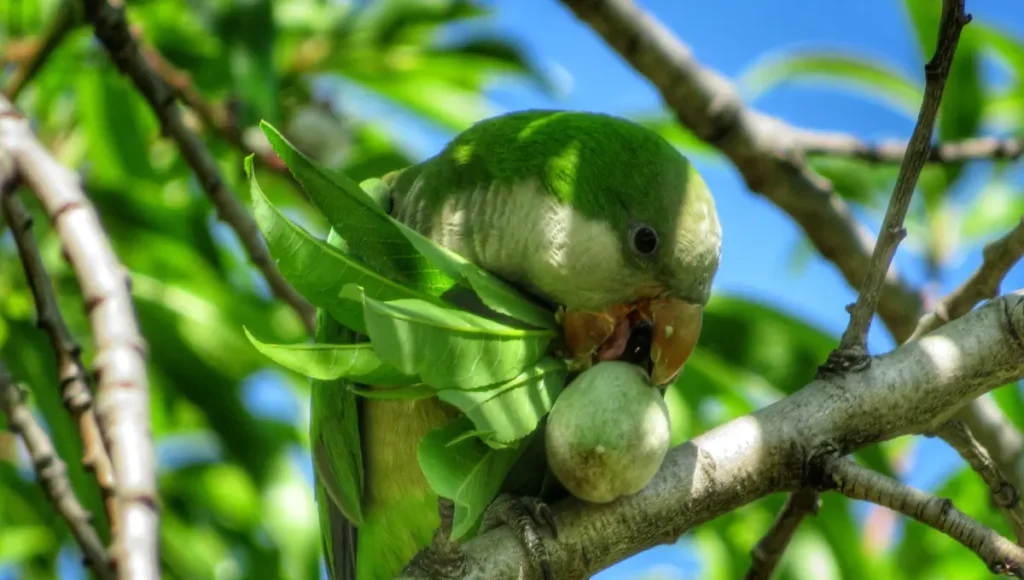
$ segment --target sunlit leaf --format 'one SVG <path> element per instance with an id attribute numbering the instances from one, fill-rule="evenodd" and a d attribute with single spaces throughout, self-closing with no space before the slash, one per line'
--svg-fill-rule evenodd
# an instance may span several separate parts
<path id="1" fill-rule="evenodd" d="M 461 417 L 429 433 L 419 444 L 418 458 L 420 466 L 431 488 L 439 495 L 454 500 L 455 506 L 452 539 L 459 539 L 472 530 L 478 523 L 484 511 L 497 494 L 507 474 L 527 446 L 527 440 L 523 440 L 514 446 L 503 449 L 491 448 L 475 437 L 459 437 L 474 428 L 472 421 L 465 417 Z"/>
<path id="2" fill-rule="evenodd" d="M 753 100 L 785 82 L 815 80 L 861 90 L 866 97 L 880 99 L 906 113 L 916 115 L 922 99 L 922 90 L 921 86 L 890 66 L 860 55 L 823 48 L 815 49 L 801 48 L 794 50 L 784 51 L 760 62 L 743 73 L 737 82 L 746 99 Z"/>
<path id="3" fill-rule="evenodd" d="M 406 374 L 418 374 L 424 382 L 437 388 L 471 389 L 510 379 L 541 357 L 555 335 L 553 331 L 517 329 L 461 310 L 445 307 L 421 300 L 398 300 L 383 302 L 366 297 L 364 314 L 367 331 L 378 357 Z"/>
<path id="4" fill-rule="evenodd" d="M 346 241 L 348 248 L 366 264 L 386 276 L 390 276 L 432 295 L 439 295 L 451 287 L 455 282 L 445 276 L 416 251 L 377 202 L 346 176 L 328 170 L 296 149 L 270 123 L 262 122 L 261 127 L 273 147 L 340 237 Z"/>
<path id="5" fill-rule="evenodd" d="M 255 217 L 282 274 L 295 288 L 313 304 L 324 309 L 349 328 L 361 332 L 365 330 L 362 313 L 363 307 L 357 296 L 343 291 L 346 286 L 357 285 L 370 296 L 385 300 L 404 298 L 431 299 L 374 271 L 356 259 L 318 239 L 286 217 L 268 201 L 259 186 L 252 171 L 250 155 L 246 162 L 246 168 L 250 175 L 250 183 Z"/>
<path id="6" fill-rule="evenodd" d="M 567 370 L 565 363 L 560 360 L 548 357 L 541 360 L 511 380 L 492 386 L 475 389 L 448 389 L 437 392 L 440 399 L 457 407 L 472 420 L 478 436 L 492 447 L 503 448 L 533 432 L 539 422 L 548 412 L 564 386 Z"/>
<path id="7" fill-rule="evenodd" d="M 416 377 L 404 374 L 385 364 L 379 359 L 370 343 L 344 344 L 269 344 L 258 341 L 248 330 L 244 329 L 247 337 L 256 349 L 273 361 L 293 371 L 317 380 L 332 380 L 342 378 L 366 384 L 412 384 L 419 381 Z"/>

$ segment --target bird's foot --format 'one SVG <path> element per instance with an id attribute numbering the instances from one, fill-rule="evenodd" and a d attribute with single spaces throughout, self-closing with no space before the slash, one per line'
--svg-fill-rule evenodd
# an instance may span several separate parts
<path id="1" fill-rule="evenodd" d="M 450 538 L 454 513 L 454 504 L 451 500 L 440 497 L 438 503 L 440 519 L 440 524 L 428 546 L 418 552 L 408 564 L 403 568 L 401 576 L 406 577 L 443 580 L 459 578 L 463 576 L 465 571 L 465 558 L 459 547 L 459 543 Z"/>
<path id="2" fill-rule="evenodd" d="M 545 580 L 550 580 L 552 576 L 547 550 L 540 534 L 540 528 L 547 528 L 556 540 L 558 535 L 553 513 L 547 504 L 534 497 L 520 497 L 505 493 L 498 496 L 485 511 L 481 525 L 480 534 L 504 524 L 509 526 L 525 546 L 532 565 L 541 572 Z"/>

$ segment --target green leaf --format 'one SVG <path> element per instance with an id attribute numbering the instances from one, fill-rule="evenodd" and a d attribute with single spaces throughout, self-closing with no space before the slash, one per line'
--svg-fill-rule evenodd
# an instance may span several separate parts
<path id="1" fill-rule="evenodd" d="M 866 206 L 880 205 L 880 201 L 887 200 L 893 182 L 898 172 L 898 166 L 874 164 L 864 161 L 840 157 L 820 156 L 809 159 L 809 163 L 814 170 L 830 181 L 838 194 L 844 198 Z"/>
<path id="2" fill-rule="evenodd" d="M 366 264 L 385 276 L 392 277 L 430 295 L 438 296 L 452 287 L 456 282 L 438 270 L 416 251 L 379 204 L 353 181 L 340 173 L 330 171 L 298 150 L 270 124 L 264 121 L 260 125 L 272 146 L 337 233 L 346 241 L 348 248 Z"/>
<path id="3" fill-rule="evenodd" d="M 859 55 L 841 53 L 835 50 L 799 48 L 761 62 L 747 70 L 736 82 L 747 100 L 752 100 L 784 82 L 812 79 L 829 81 L 852 88 L 863 89 L 865 95 L 879 99 L 910 115 L 916 115 L 923 95 L 921 86 L 905 77 L 903 73 L 883 64 Z"/>
<path id="4" fill-rule="evenodd" d="M 385 275 L 396 276 L 427 294 L 438 296 L 449 290 L 459 281 L 463 281 L 474 289 L 486 305 L 496 311 L 543 328 L 555 328 L 552 314 L 523 297 L 501 280 L 387 215 L 373 196 L 387 193 L 381 180 L 372 179 L 359 184 L 335 172 L 330 172 L 297 150 L 269 124 L 264 122 L 261 126 L 272 145 L 337 232 L 363 261 Z"/>
<path id="5" fill-rule="evenodd" d="M 383 303 L 367 296 L 364 311 L 367 333 L 381 359 L 407 374 L 419 374 L 424 382 L 438 389 L 451 388 L 469 389 L 489 385 L 510 379 L 543 356 L 550 341 L 555 335 L 554 331 L 518 329 L 463 311 L 420 300 L 397 300 Z"/>
<path id="6" fill-rule="evenodd" d="M 155 132 L 152 120 L 140 109 L 143 103 L 126 78 L 109 70 L 102 70 L 94 73 L 79 75 L 76 96 L 77 106 L 89 152 L 91 167 L 90 179 L 105 183 L 116 183 L 120 180 L 135 180 L 142 181 L 159 178 L 148 156 L 150 138 Z"/>
<path id="7" fill-rule="evenodd" d="M 558 359 L 546 357 L 511 380 L 493 386 L 469 390 L 446 389 L 437 392 L 440 399 L 457 407 L 471 419 L 479 437 L 492 447 L 501 448 L 534 432 L 540 420 L 545 416 L 564 387 L 567 370 L 565 363 Z"/>
<path id="8" fill-rule="evenodd" d="M 471 531 L 499 491 L 506 476 L 527 446 L 527 440 L 522 440 L 512 447 L 505 449 L 493 449 L 474 437 L 459 437 L 469 431 L 473 431 L 473 423 L 467 417 L 459 417 L 443 427 L 433 430 L 422 439 L 418 448 L 418 458 L 421 469 L 434 492 L 441 496 L 452 500 L 455 504 L 452 539 L 458 540 Z"/>
<path id="9" fill-rule="evenodd" d="M 986 184 L 971 201 L 965 215 L 959 222 L 961 235 L 969 241 L 976 241 L 1004 233 L 1019 222 L 1024 211 L 1024 194 L 1015 190 L 1003 180 L 994 180 Z"/>
<path id="10" fill-rule="evenodd" d="M 348 389 L 357 395 L 366 398 L 378 400 L 416 400 L 433 397 L 437 395 L 437 390 L 430 386 L 423 383 L 405 386 L 392 388 L 351 385 Z"/>
<path id="11" fill-rule="evenodd" d="M 673 145 L 682 150 L 689 156 L 699 156 L 708 160 L 721 163 L 723 158 L 717 149 L 701 139 L 694 133 L 683 125 L 671 114 L 660 114 L 658 115 L 640 115 L 633 117 L 633 121 L 656 132 Z"/>
<path id="12" fill-rule="evenodd" d="M 418 293 L 379 274 L 345 253 L 316 238 L 303 228 L 290 220 L 269 202 L 257 183 L 252 167 L 252 155 L 244 162 L 249 177 L 255 218 L 267 242 L 271 254 L 275 259 L 283 276 L 305 297 L 316 306 L 323 308 L 347 327 L 364 334 L 363 304 L 350 292 L 342 292 L 347 285 L 357 285 L 372 297 L 388 300 L 402 298 L 415 298 L 429 300 L 429 296 Z"/>
<path id="13" fill-rule="evenodd" d="M 342 378 L 366 384 L 393 384 L 398 385 L 419 383 L 418 377 L 407 375 L 382 362 L 375 353 L 371 343 L 344 344 L 269 344 L 261 342 L 252 335 L 247 328 L 243 328 L 247 337 L 257 350 L 273 361 L 288 369 L 314 379 L 328 381 Z"/>
<path id="14" fill-rule="evenodd" d="M 453 279 L 464 282 L 472 288 L 488 308 L 541 328 L 558 329 L 553 313 L 533 303 L 499 278 L 459 255 L 435 243 L 402 223 L 395 221 L 396 226 L 415 248 L 440 270 Z"/>

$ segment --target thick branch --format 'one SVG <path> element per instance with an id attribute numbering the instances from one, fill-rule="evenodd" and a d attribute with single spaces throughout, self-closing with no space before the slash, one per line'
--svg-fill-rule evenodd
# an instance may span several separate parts
<path id="1" fill-rule="evenodd" d="M 115 578 L 102 542 L 91 523 L 91 516 L 82 506 L 76 496 L 66 473 L 66 466 L 57 453 L 48 435 L 37 422 L 25 402 L 25 393 L 19 386 L 15 385 L 5 369 L 0 365 L 0 406 L 7 417 L 8 426 L 11 431 L 21 436 L 31 459 L 38 480 L 45 493 L 63 519 L 85 555 L 87 565 L 91 566 L 99 578 L 106 580 Z"/>
<path id="2" fill-rule="evenodd" d="M 13 191 L 6 194 L 0 191 L 3 213 L 12 230 L 22 264 L 36 304 L 38 326 L 46 331 L 57 361 L 63 403 L 77 423 L 83 446 L 83 465 L 94 474 L 103 496 L 112 535 L 116 535 L 116 527 L 118 520 L 113 467 L 102 437 L 93 409 L 93 402 L 85 369 L 79 357 L 80 348 L 62 318 L 52 284 L 31 232 L 32 219 L 27 209 Z"/>
<path id="3" fill-rule="evenodd" d="M 81 188 L 77 175 L 57 162 L 31 132 L 28 123 L 5 98 L 0 97 L 0 167 L 6 161 L 41 201 L 61 241 L 64 253 L 74 271 L 82 292 L 96 350 L 94 365 L 98 383 L 95 412 L 114 467 L 119 520 L 111 558 L 121 577 L 144 580 L 158 577 L 158 520 L 156 484 L 156 465 L 149 422 L 149 388 L 146 370 L 146 345 L 140 333 L 128 287 L 129 281 L 101 225 L 95 209 Z"/>
<path id="4" fill-rule="evenodd" d="M 1024 545 L 1024 507 L 1021 503 L 1018 491 L 999 469 L 985 449 L 974 437 L 969 428 L 961 422 L 953 420 L 945 424 L 937 430 L 937 434 L 960 454 L 963 459 L 977 472 L 989 487 L 996 503 L 1005 513 L 1015 534 L 1018 544 Z"/>
<path id="5" fill-rule="evenodd" d="M 822 255 L 837 265 L 847 282 L 857 289 L 866 277 L 873 238 L 856 221 L 845 203 L 830 190 L 830 185 L 811 171 L 800 157 L 780 153 L 793 150 L 797 132 L 782 121 L 750 110 L 742 104 L 734 87 L 722 76 L 701 66 L 688 49 L 660 23 L 629 0 L 561 0 L 581 19 L 586 22 L 638 71 L 653 83 L 681 123 L 702 139 L 719 149 L 733 162 L 752 191 L 762 194 L 796 221 Z M 905 283 L 894 269 L 889 269 L 878 309 L 887 326 L 900 341 L 911 334 L 923 304 L 921 295 Z"/>
<path id="6" fill-rule="evenodd" d="M 640 493 L 601 506 L 568 499 L 553 506 L 559 532 L 558 539 L 545 538 L 555 578 L 584 578 L 628 557 L 659 544 L 675 542 L 680 535 L 695 526 L 771 493 L 794 491 L 820 480 L 826 459 L 900 436 L 925 431 L 929 426 L 949 418 L 963 403 L 1007 382 L 1024 378 L 1024 290 L 992 301 L 928 335 L 875 359 L 869 369 L 814 381 L 793 394 L 750 415 L 735 419 L 671 450 L 655 478 Z M 504 525 L 463 544 L 468 566 L 465 578 L 496 580 L 536 578 L 523 547 Z"/>
<path id="7" fill-rule="evenodd" d="M 899 243 L 906 235 L 904 220 L 927 156 L 942 95 L 962 29 L 972 18 L 964 13 L 964 0 L 944 0 L 939 28 L 937 45 L 932 59 L 925 65 L 926 81 L 923 101 L 914 130 L 882 223 L 864 282 L 851 312 L 849 324 L 843 334 L 838 349 L 830 359 L 838 363 L 842 357 L 867 357 L 867 336 L 881 293 L 881 289 Z"/>
<path id="8" fill-rule="evenodd" d="M 1001 574 L 1011 573 L 1019 578 L 1024 578 L 1024 549 L 956 509 L 950 501 L 908 486 L 894 479 L 872 471 L 846 458 L 838 458 L 828 462 L 828 486 L 852 499 L 868 501 L 899 512 L 944 533 L 976 553 L 994 573 Z"/>
<path id="9" fill-rule="evenodd" d="M 849 134 L 801 131 L 792 146 L 793 150 L 808 156 L 823 156 L 848 157 L 874 163 L 902 163 L 908 149 L 908 143 L 904 141 L 891 141 L 876 143 L 866 143 Z M 1004 138 L 992 137 L 976 137 L 953 142 L 946 142 L 932 145 L 925 159 L 927 162 L 944 164 L 980 160 L 1015 160 L 1024 156 L 1024 139 L 1017 137 Z"/>
<path id="10" fill-rule="evenodd" d="M 97 36 L 121 72 L 129 77 L 152 108 L 160 123 L 164 133 L 177 142 L 183 157 L 192 169 L 217 211 L 219 218 L 229 224 L 239 238 L 250 260 L 260 269 L 273 292 L 297 312 L 311 334 L 315 331 L 314 309 L 282 276 L 271 258 L 254 219 L 227 187 L 214 159 L 204 144 L 183 122 L 174 94 L 165 82 L 147 64 L 128 28 L 124 13 L 124 7 L 111 5 L 107 0 L 85 0 L 86 18 L 93 24 Z"/>

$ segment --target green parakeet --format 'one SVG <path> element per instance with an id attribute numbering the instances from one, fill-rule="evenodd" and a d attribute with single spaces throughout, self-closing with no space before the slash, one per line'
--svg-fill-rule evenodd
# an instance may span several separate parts
<path id="1" fill-rule="evenodd" d="M 532 110 L 485 119 L 457 136 L 435 157 L 385 176 L 381 203 L 397 220 L 498 276 L 550 307 L 561 307 L 565 341 L 574 358 L 594 360 L 624 359 L 647 368 L 653 386 L 665 386 L 676 378 L 697 343 L 703 312 L 719 262 L 721 233 L 713 199 L 691 163 L 659 135 L 633 122 L 603 114 Z M 314 380 L 311 435 L 327 567 L 334 580 L 382 580 L 394 578 L 415 554 L 429 545 L 439 522 L 438 500 L 417 464 L 417 445 L 428 432 L 447 423 L 458 411 L 433 397 L 411 401 L 356 398 L 346 390 Z M 318 322 L 318 342 L 342 342 L 357 338 L 323 313 Z M 538 480 L 545 464 L 527 461 L 518 468 Z M 508 491 L 521 492 L 529 486 L 509 487 Z M 345 244 L 332 233 L 331 244 Z"/>

